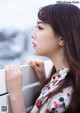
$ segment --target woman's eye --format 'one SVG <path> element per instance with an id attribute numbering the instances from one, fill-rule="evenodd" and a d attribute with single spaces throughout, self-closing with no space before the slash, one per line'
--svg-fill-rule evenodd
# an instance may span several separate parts
<path id="1" fill-rule="evenodd" d="M 38 29 L 44 29 L 42 27 L 38 26 Z"/>
<path id="2" fill-rule="evenodd" d="M 39 26 L 35 26 L 35 28 L 40 29 L 40 30 L 43 29 L 43 28 Z"/>

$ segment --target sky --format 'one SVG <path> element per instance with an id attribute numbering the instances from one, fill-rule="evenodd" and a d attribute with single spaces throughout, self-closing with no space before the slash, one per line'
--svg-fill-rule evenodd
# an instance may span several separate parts
<path id="1" fill-rule="evenodd" d="M 57 2 L 57 1 L 61 1 L 59 0 L 0 0 L 0 29 L 6 29 L 4 28 L 15 29 L 23 29 L 28 28 L 32 26 L 36 23 L 37 17 L 37 13 L 40 7 L 50 4 L 58 3 Z M 80 0 L 75 0 L 74 1 L 74 2 L 78 1 L 79 3 L 76 3 L 74 4 L 79 6 L 80 5 Z M 72 2 L 73 0 L 60 0 L 62 1 L 70 1 Z"/>

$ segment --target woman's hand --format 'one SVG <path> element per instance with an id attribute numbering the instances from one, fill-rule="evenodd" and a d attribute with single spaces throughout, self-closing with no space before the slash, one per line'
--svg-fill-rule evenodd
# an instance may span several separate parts
<path id="1" fill-rule="evenodd" d="M 6 78 L 8 91 L 10 95 L 11 94 L 14 95 L 14 94 L 18 94 L 18 92 L 21 92 L 23 80 L 22 72 L 20 68 L 19 67 L 14 65 L 9 65 L 11 66 L 7 66 L 5 69 Z"/>
<path id="2" fill-rule="evenodd" d="M 29 61 L 28 64 L 32 66 L 32 67 L 35 71 L 37 76 L 41 83 L 42 82 L 46 79 L 45 69 L 44 66 L 44 62 L 43 62 L 39 60 L 32 60 L 34 61 Z"/>
<path id="3" fill-rule="evenodd" d="M 23 96 L 22 89 L 23 78 L 21 69 L 17 66 L 13 65 L 11 65 L 7 67 L 6 66 L 5 70 L 7 85 L 8 91 L 10 95 L 10 99 L 12 108 L 12 112 L 15 113 L 25 113 L 25 108 Z"/>

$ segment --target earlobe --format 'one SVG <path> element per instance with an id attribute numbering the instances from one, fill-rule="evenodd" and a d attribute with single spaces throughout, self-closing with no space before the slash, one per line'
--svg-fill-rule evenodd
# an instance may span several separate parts
<path id="1" fill-rule="evenodd" d="M 63 47 L 65 45 L 64 42 L 63 38 L 61 36 L 59 39 L 59 45 Z"/>

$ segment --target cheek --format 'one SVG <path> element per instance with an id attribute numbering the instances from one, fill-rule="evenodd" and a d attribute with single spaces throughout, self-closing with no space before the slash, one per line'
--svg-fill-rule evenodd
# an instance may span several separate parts
<path id="1" fill-rule="evenodd" d="M 37 47 L 35 49 L 35 53 L 38 55 L 42 55 L 46 56 L 52 53 L 55 53 L 57 49 L 58 45 L 57 41 L 54 37 L 54 36 L 48 33 L 45 33 L 48 35 L 43 34 L 45 35 L 42 34 L 41 36 L 39 33 L 39 35 L 36 41 L 37 41 Z"/>
<path id="2" fill-rule="evenodd" d="M 41 55 L 45 56 L 51 52 L 53 52 L 53 43 L 52 45 L 49 41 L 45 40 L 47 41 L 42 40 L 44 41 L 39 40 L 38 44 L 37 42 L 37 46 L 35 50 L 35 51 L 37 55 Z"/>
<path id="3" fill-rule="evenodd" d="M 48 42 L 46 43 L 42 43 L 40 47 L 39 48 L 39 53 L 40 51 L 41 55 L 46 56 L 48 56 L 52 54 L 54 55 L 58 52 L 59 48 L 59 45 L 56 43 Z"/>
<path id="4" fill-rule="evenodd" d="M 47 42 L 44 40 L 40 38 L 39 40 L 39 37 L 36 41 L 37 45 L 35 49 L 35 54 L 38 55 L 44 56 L 47 50 Z"/>

